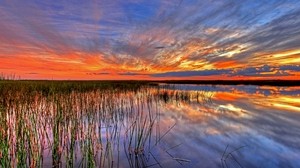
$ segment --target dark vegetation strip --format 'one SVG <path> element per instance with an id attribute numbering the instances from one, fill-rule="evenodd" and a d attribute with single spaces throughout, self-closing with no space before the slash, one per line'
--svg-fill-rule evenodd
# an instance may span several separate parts
<path id="1" fill-rule="evenodd" d="M 88 91 L 96 89 L 107 89 L 111 88 L 128 89 L 135 89 L 143 85 L 152 85 L 156 86 L 158 83 L 175 84 L 188 84 L 211 85 L 242 85 L 275 86 L 300 86 L 300 80 L 98 80 L 100 81 L 92 80 L 79 81 L 51 80 L 0 80 L 0 90 L 3 85 L 7 84 L 18 85 L 18 84 L 22 85 L 26 85 L 31 87 L 38 87 L 34 89 L 44 89 L 46 90 L 52 88 L 59 88 L 59 90 L 70 91 L 70 90 L 79 91 Z M 19 86 L 15 86 L 15 88 L 20 88 Z M 62 85 L 58 87 L 58 85 Z"/>
<path id="2" fill-rule="evenodd" d="M 154 82 L 158 83 L 177 84 L 201 84 L 220 85 L 258 85 L 277 86 L 300 86 L 300 80 L 165 80 L 163 81 L 151 81 Z"/>

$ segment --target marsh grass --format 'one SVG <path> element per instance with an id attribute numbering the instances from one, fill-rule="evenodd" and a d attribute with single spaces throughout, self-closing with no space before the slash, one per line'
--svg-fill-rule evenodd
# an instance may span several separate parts
<path id="1" fill-rule="evenodd" d="M 43 167 L 50 163 L 52 167 L 119 167 L 122 160 L 126 158 L 130 167 L 145 167 L 153 165 L 161 166 L 159 159 L 153 154 L 156 149 L 160 147 L 160 143 L 177 124 L 170 125 L 168 130 L 163 131 L 160 121 L 160 105 L 169 102 L 190 102 L 191 100 L 200 99 L 199 94 L 192 94 L 182 91 L 173 91 L 166 88 L 161 88 L 156 85 L 145 82 L 127 81 L 129 82 L 107 81 L 100 82 L 92 81 L 87 82 L 73 81 L 12 81 L 6 80 L 0 82 L 0 161 L 1 167 Z M 187 160 L 171 157 L 176 161 L 182 162 Z M 150 156 L 157 163 L 149 163 Z"/>
<path id="2" fill-rule="evenodd" d="M 9 146 L 8 131 L 7 118 L 6 116 L 4 107 L 1 104 L 0 106 L 0 125 L 1 123 L 0 132 L 0 149 L 1 147 L 0 156 L 0 163 L 1 167 L 9 167 L 10 163 L 9 150 Z"/>

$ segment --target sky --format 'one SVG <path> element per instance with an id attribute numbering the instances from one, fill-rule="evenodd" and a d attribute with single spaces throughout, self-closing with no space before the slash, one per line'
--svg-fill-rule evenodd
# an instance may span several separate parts
<path id="1" fill-rule="evenodd" d="M 226 79 L 230 80 L 251 79 L 300 79 L 300 0 L 294 0 L 184 0 L 66 0 L 0 0 L 0 74 L 13 74 L 23 79 L 108 80 L 162 80 L 171 79 L 207 80 Z"/>

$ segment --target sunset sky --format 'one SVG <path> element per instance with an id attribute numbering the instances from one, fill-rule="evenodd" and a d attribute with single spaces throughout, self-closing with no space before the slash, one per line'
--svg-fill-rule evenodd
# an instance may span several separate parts
<path id="1" fill-rule="evenodd" d="M 0 73 L 7 74 L 14 74 L 24 79 L 93 79 L 139 79 L 144 80 L 187 79 L 300 79 L 300 0 L 213 0 L 144 0 L 75 0 L 71 1 L 63 0 L 0 0 Z"/>

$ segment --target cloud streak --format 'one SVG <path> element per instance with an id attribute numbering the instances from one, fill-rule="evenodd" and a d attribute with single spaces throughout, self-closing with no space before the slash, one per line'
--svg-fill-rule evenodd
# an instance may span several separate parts
<path id="1" fill-rule="evenodd" d="M 108 76 L 98 72 L 109 71 L 111 79 L 115 75 L 116 80 L 119 76 L 136 78 L 147 75 L 151 78 L 160 77 L 212 76 L 217 75 L 252 77 L 250 76 L 286 76 L 290 75 L 299 77 L 300 51 L 300 2 L 296 0 L 262 1 L 256 0 L 235 1 L 231 0 L 226 1 L 168 0 L 163 1 L 157 0 L 150 1 L 136 0 L 120 1 L 76 1 L 72 3 L 65 1 L 58 3 L 49 0 L 41 1 L 12 1 L 0 1 L 0 69 L 7 73 L 16 73 L 22 76 L 30 78 L 30 72 L 39 72 L 44 78 L 53 77 L 63 78 L 63 75 L 58 75 L 58 71 L 64 71 L 80 75 L 70 76 L 64 76 L 68 78 L 87 78 L 83 75 L 99 79 L 103 76 Z M 265 65 L 272 67 L 278 67 L 269 72 L 256 69 Z"/>
<path id="2" fill-rule="evenodd" d="M 198 76 L 202 77 L 209 76 L 217 76 L 238 77 L 273 77 L 288 76 L 292 76 L 296 75 L 293 73 L 298 73 L 300 69 L 300 65 L 292 66 L 284 66 L 280 67 L 264 65 L 263 66 L 257 67 L 240 68 L 236 69 L 209 70 L 195 71 L 181 71 L 173 72 L 159 73 L 153 74 L 150 76 L 157 77 L 194 77 Z"/>

